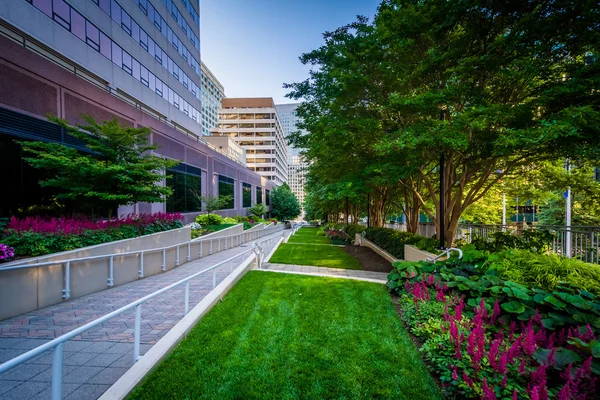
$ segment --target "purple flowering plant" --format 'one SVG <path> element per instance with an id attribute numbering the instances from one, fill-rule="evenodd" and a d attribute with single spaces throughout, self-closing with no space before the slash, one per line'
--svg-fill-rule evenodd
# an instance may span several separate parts
<path id="1" fill-rule="evenodd" d="M 0 243 L 0 262 L 9 260 L 14 257 L 14 249 L 4 244 Z"/>

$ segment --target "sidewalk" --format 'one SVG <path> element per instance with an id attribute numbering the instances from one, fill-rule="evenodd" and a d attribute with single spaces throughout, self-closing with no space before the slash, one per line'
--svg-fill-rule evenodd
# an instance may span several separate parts
<path id="1" fill-rule="evenodd" d="M 163 273 L 45 308 L 0 321 L 0 363 L 4 362 L 74 329 L 147 295 L 226 259 L 250 250 L 253 245 L 249 242 L 237 247 L 204 257 Z M 65 343 L 63 350 L 63 398 L 78 400 L 96 399 L 133 365 L 133 342 L 135 313 L 133 309 Z M 3 400 L 32 399 L 50 399 L 52 351 L 49 351 L 0 375 L 0 396 Z M 164 335 L 183 317 L 184 305 L 184 284 L 149 301 L 142 306 L 141 337 L 141 355 L 145 352 Z M 210 272 L 192 280 L 190 286 L 190 309 L 213 289 L 213 274 Z M 217 286 L 230 272 L 230 263 L 216 269 L 216 280 Z M 233 261 L 233 269 L 251 255 L 246 253 Z M 289 236 L 290 231 L 280 231 L 259 240 L 280 236 L 284 233 Z"/>
<path id="2" fill-rule="evenodd" d="M 336 268 L 331 268 L 308 266 L 285 264 L 266 263 L 262 265 L 262 270 L 266 271 L 286 273 L 302 274 L 307 275 L 333 277 L 368 281 L 385 284 L 387 281 L 387 273 L 367 271 L 363 270 L 351 270 Z"/>

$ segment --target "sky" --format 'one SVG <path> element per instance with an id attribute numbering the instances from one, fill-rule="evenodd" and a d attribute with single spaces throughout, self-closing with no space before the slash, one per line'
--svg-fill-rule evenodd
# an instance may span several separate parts
<path id="1" fill-rule="evenodd" d="M 357 15 L 363 15 L 372 19 L 381 0 L 200 0 L 201 59 L 224 86 L 226 97 L 273 97 L 276 104 L 295 102 L 284 97 L 288 90 L 282 88 L 283 83 L 300 82 L 308 77 L 309 67 L 302 64 L 298 58 L 301 54 L 318 48 L 324 43 L 322 33 L 334 30 L 338 27 L 354 21 Z"/>

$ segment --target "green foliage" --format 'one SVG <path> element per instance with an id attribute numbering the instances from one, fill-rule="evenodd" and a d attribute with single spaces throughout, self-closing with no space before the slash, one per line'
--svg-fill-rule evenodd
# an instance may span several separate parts
<path id="1" fill-rule="evenodd" d="M 271 257 L 270 262 L 275 263 L 312 266 L 358 270 L 362 269 L 359 262 L 352 256 L 344 251 L 343 248 L 335 246 L 309 244 L 287 243 L 282 243 Z"/>
<path id="2" fill-rule="evenodd" d="M 537 229 L 533 230 L 523 230 L 519 236 L 508 232 L 495 232 L 491 235 L 487 237 L 474 237 L 471 242 L 477 249 L 493 252 L 497 252 L 508 249 L 521 249 L 541 253 L 549 249 L 555 236 L 554 234 L 547 230 Z"/>
<path id="3" fill-rule="evenodd" d="M 367 228 L 365 226 L 357 224 L 350 224 L 345 228 L 345 232 L 353 239 L 354 239 L 356 234 L 364 232 Z"/>
<path id="4" fill-rule="evenodd" d="M 433 253 L 437 252 L 436 247 L 439 243 L 435 239 L 427 238 L 421 236 L 413 233 L 399 231 L 388 228 L 368 228 L 366 231 L 365 238 L 383 249 L 398 259 L 404 259 L 404 245 L 414 245 L 423 250 L 433 252 Z"/>
<path id="5" fill-rule="evenodd" d="M 203 214 L 196 217 L 195 222 L 198 223 L 204 227 L 206 225 L 217 225 L 223 223 L 223 218 L 220 216 L 216 214 Z"/>
<path id="6" fill-rule="evenodd" d="M 292 220 L 299 216 L 301 212 L 301 207 L 297 198 L 286 183 L 273 189 L 271 196 L 271 214 L 280 221 Z"/>
<path id="7" fill-rule="evenodd" d="M 206 196 L 202 196 L 195 192 L 192 192 L 192 194 L 198 201 L 202 203 L 202 210 L 208 212 L 206 213 L 211 214 L 216 211 L 226 208 L 229 203 L 233 200 L 233 196 L 229 195 L 219 196 L 215 196 L 211 194 Z"/>
<path id="8" fill-rule="evenodd" d="M 40 181 L 40 186 L 56 188 L 56 198 L 64 201 L 68 201 L 89 209 L 109 209 L 109 215 L 121 205 L 129 205 L 139 202 L 164 202 L 171 193 L 171 188 L 157 184 L 164 179 L 163 171 L 180 163 L 153 155 L 158 146 L 149 144 L 148 138 L 151 132 L 149 128 L 133 128 L 120 125 L 117 119 L 98 123 L 90 116 L 83 116 L 88 125 L 82 125 L 75 128 L 68 126 L 66 121 L 53 117 L 48 118 L 65 128 L 70 134 L 83 141 L 91 154 L 84 154 L 72 148 L 57 143 L 41 142 L 20 142 L 25 152 L 30 155 L 23 159 L 34 168 L 42 170 L 47 177 Z"/>
<path id="9" fill-rule="evenodd" d="M 43 233 L 31 231 L 24 231 L 19 233 L 13 230 L 5 231 L 5 235 L 1 242 L 15 249 L 15 256 L 20 257 L 31 257 L 78 249 L 84 247 L 125 239 L 129 239 L 145 235 L 183 227 L 183 223 L 179 220 L 160 223 L 155 223 L 144 226 L 123 225 L 117 228 L 112 228 L 104 230 L 87 230 L 79 234 L 49 233 Z"/>
<path id="10" fill-rule="evenodd" d="M 260 218 L 265 214 L 267 210 L 265 205 L 263 203 L 259 203 L 248 209 L 249 210 L 247 211 L 252 215 L 258 218 Z"/>
<path id="11" fill-rule="evenodd" d="M 209 225 L 204 226 L 205 229 L 210 231 L 213 232 L 219 231 L 224 229 L 229 228 L 236 225 L 237 223 L 232 224 L 222 223 L 221 224 L 217 224 Z"/>
<path id="12" fill-rule="evenodd" d="M 225 224 L 235 224 L 239 222 L 234 218 L 228 217 L 224 217 L 222 223 Z"/>

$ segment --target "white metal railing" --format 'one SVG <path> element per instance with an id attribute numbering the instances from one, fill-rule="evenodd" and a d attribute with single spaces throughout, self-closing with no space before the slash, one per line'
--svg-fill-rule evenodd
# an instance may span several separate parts
<path id="1" fill-rule="evenodd" d="M 75 262 L 85 262 L 94 260 L 107 259 L 109 260 L 107 287 L 114 287 L 114 257 L 135 256 L 139 255 L 140 260 L 138 274 L 138 278 L 144 278 L 144 255 L 151 253 L 162 252 L 162 261 L 161 270 L 166 272 L 167 268 L 166 255 L 168 250 L 176 249 L 176 255 L 175 266 L 179 266 L 181 262 L 180 257 L 180 249 L 187 247 L 187 254 L 186 261 L 191 261 L 192 257 L 191 246 L 199 243 L 199 247 L 198 258 L 203 258 L 203 244 L 209 245 L 208 254 L 213 254 L 214 248 L 214 243 L 216 240 L 216 252 L 230 248 L 236 247 L 244 243 L 264 237 L 283 229 L 283 225 L 279 226 L 272 227 L 261 230 L 247 232 L 215 238 L 202 239 L 202 237 L 173 245 L 149 249 L 84 257 L 70 259 L 50 261 L 39 263 L 13 265 L 5 267 L 0 267 L 0 272 L 19 269 L 32 268 L 57 265 L 64 265 L 63 280 L 64 284 L 62 292 L 63 299 L 70 299 L 71 295 L 71 264 Z"/>
<path id="2" fill-rule="evenodd" d="M 429 261 L 434 263 L 442 257 L 446 256 L 447 255 L 449 256 L 452 251 L 454 251 L 458 252 L 458 258 L 462 260 L 463 254 L 462 250 L 461 250 L 457 248 L 449 248 L 444 250 L 440 254 L 435 256 L 435 257 L 426 258 L 425 261 Z"/>
<path id="3" fill-rule="evenodd" d="M 126 305 L 97 319 L 14 358 L 0 364 L 0 374 L 5 372 L 49 350 L 53 350 L 51 386 L 52 400 L 58 400 L 62 398 L 62 377 L 63 343 L 91 329 L 96 327 L 113 318 L 135 308 L 135 318 L 133 352 L 133 363 L 137 362 L 140 358 L 141 320 L 142 304 L 164 293 L 185 284 L 184 295 L 184 316 L 189 313 L 190 281 L 202 275 L 212 272 L 212 285 L 213 291 L 217 284 L 216 272 L 218 268 L 229 264 L 229 271 L 233 272 L 234 260 L 247 256 L 240 264 L 256 260 L 257 268 L 260 268 L 260 263 L 268 244 L 281 239 L 281 237 L 273 237 L 264 240 L 259 243 L 253 242 L 252 248 L 180 280 L 166 287 L 156 291 L 140 299 Z M 258 244 L 263 244 L 262 248 Z"/>

